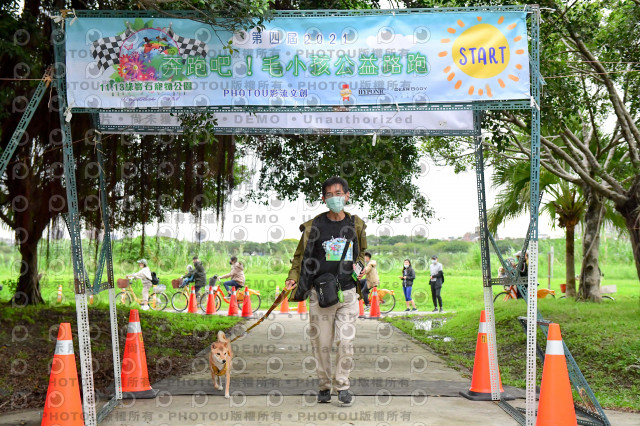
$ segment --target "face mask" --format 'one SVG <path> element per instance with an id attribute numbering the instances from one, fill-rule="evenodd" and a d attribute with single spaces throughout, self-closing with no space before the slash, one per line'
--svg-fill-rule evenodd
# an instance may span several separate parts
<path id="1" fill-rule="evenodd" d="M 436 258 L 435 260 L 434 258 L 432 261 L 432 265 L 433 263 L 435 265 L 437 262 Z"/>
<path id="2" fill-rule="evenodd" d="M 344 196 L 336 197 L 338 196 L 334 197 L 333 197 L 326 200 L 326 203 L 328 207 L 332 212 L 337 213 L 341 212 L 344 208 L 345 202 L 345 198 Z"/>
<path id="3" fill-rule="evenodd" d="M 408 264 L 404 264 L 404 268 L 407 268 L 411 265 Z"/>

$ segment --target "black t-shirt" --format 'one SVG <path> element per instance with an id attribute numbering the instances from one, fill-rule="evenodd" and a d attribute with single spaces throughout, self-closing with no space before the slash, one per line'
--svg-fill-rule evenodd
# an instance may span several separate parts
<path id="1" fill-rule="evenodd" d="M 309 236 L 312 246 L 311 256 L 305 263 L 309 276 L 312 280 L 316 277 L 326 273 L 339 274 L 339 280 L 343 290 L 354 287 L 355 283 L 352 277 L 353 265 L 358 253 L 357 241 L 354 228 L 351 224 L 351 220 L 346 216 L 342 221 L 332 221 L 324 214 L 317 218 L 314 223 Z M 351 240 L 350 247 L 347 251 L 345 258 L 338 269 L 339 261 L 341 257 L 347 240 Z"/>

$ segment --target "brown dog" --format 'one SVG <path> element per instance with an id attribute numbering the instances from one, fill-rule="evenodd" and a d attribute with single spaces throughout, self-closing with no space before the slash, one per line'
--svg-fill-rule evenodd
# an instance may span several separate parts
<path id="1" fill-rule="evenodd" d="M 217 336 L 218 340 L 211 345 L 209 359 L 211 374 L 215 389 L 221 390 L 222 386 L 218 382 L 219 375 L 220 376 L 226 375 L 225 390 L 225 398 L 229 398 L 230 372 L 232 365 L 233 352 L 232 351 L 230 342 L 226 337 L 224 331 L 219 331 Z"/>

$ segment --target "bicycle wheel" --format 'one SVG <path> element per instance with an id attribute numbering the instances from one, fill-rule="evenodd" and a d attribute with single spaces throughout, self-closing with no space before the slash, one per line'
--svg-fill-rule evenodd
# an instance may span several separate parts
<path id="1" fill-rule="evenodd" d="M 169 301 L 167 295 L 163 293 L 161 293 L 151 294 L 149 304 L 151 308 L 152 309 L 156 311 L 161 311 L 165 309 L 168 304 Z M 153 299 L 155 296 L 155 303 L 153 303 Z"/>
<path id="2" fill-rule="evenodd" d="M 511 293 L 504 291 L 502 291 L 495 296 L 493 300 L 494 304 L 497 301 L 500 296 L 507 296 Z M 506 301 L 506 298 L 505 299 Z"/>
<path id="3" fill-rule="evenodd" d="M 209 299 L 209 294 L 210 293 L 206 292 L 202 294 L 199 299 L 199 306 L 203 313 L 206 313 L 206 311 Z M 215 294 L 214 296 L 214 302 L 215 300 Z M 217 311 L 217 306 L 216 309 Z"/>
<path id="4" fill-rule="evenodd" d="M 250 297 L 251 306 L 252 310 L 252 313 L 255 313 L 260 307 L 261 303 L 261 299 L 260 295 L 256 294 L 251 294 Z"/>
<path id="5" fill-rule="evenodd" d="M 215 297 L 215 301 L 216 311 L 217 311 L 221 308 L 221 304 L 222 302 L 220 297 L 219 294 L 216 294 Z"/>
<path id="6" fill-rule="evenodd" d="M 116 295 L 116 297 L 115 302 L 117 306 L 121 306 L 128 307 L 132 304 L 132 300 L 131 296 L 127 292 L 123 291 Z"/>
<path id="7" fill-rule="evenodd" d="M 612 301 L 616 300 L 612 297 L 607 295 L 602 296 L 603 299 L 607 299 Z"/>
<path id="8" fill-rule="evenodd" d="M 188 297 L 182 292 L 177 292 L 172 296 L 171 301 L 172 306 L 176 311 L 181 312 L 188 308 Z"/>
<path id="9" fill-rule="evenodd" d="M 385 293 L 380 299 L 380 312 L 386 314 L 390 312 L 394 309 L 396 302 L 395 295 L 391 293 Z"/>

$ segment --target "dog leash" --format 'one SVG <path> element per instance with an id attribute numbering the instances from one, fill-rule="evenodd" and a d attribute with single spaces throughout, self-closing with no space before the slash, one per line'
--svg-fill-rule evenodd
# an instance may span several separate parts
<path id="1" fill-rule="evenodd" d="M 232 343 L 241 337 L 249 333 L 249 331 L 261 323 L 264 319 L 268 317 L 271 312 L 279 305 L 281 304 L 283 300 L 287 297 L 291 290 L 286 290 L 286 289 L 281 292 L 272 305 L 262 317 L 258 319 L 256 323 L 255 323 L 250 327 L 242 334 L 233 338 L 229 343 Z"/>

